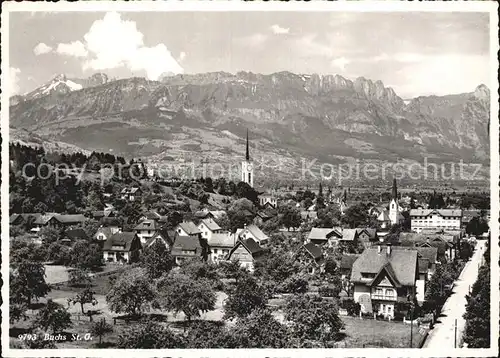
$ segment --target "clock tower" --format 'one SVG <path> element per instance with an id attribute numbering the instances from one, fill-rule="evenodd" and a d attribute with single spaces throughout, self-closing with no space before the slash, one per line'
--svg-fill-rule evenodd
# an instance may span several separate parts
<path id="1" fill-rule="evenodd" d="M 249 149 L 248 131 L 247 129 L 246 146 L 246 156 L 244 161 L 242 161 L 242 181 L 253 187 L 254 176 L 253 173 L 253 165 L 251 159 L 250 160 Z"/>

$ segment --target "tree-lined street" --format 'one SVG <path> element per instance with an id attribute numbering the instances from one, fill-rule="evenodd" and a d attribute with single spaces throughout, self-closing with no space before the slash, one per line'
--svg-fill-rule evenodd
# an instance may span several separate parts
<path id="1" fill-rule="evenodd" d="M 456 337 L 456 346 L 460 348 L 463 333 L 465 328 L 465 320 L 463 316 L 465 312 L 467 303 L 466 296 L 477 278 L 480 265 L 481 265 L 486 246 L 486 241 L 478 241 L 473 255 L 471 259 L 464 268 L 462 273 L 459 278 L 455 283 L 452 293 L 442 308 L 441 314 L 434 328 L 430 333 L 423 348 L 449 348 L 451 349 L 455 347 L 455 335 Z"/>

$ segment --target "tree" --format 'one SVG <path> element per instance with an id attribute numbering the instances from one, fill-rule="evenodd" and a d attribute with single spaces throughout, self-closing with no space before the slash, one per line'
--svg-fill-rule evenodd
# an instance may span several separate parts
<path id="1" fill-rule="evenodd" d="M 102 266 L 103 264 L 102 252 L 98 244 L 90 244 L 84 240 L 80 240 L 75 243 L 70 253 L 70 265 L 84 270 L 96 270 Z"/>
<path id="2" fill-rule="evenodd" d="M 289 329 L 284 325 L 276 320 L 272 313 L 268 310 L 260 308 L 251 313 L 250 315 L 237 321 L 232 333 L 232 339 L 238 348 L 289 348 L 291 337 Z"/>
<path id="3" fill-rule="evenodd" d="M 247 270 L 241 266 L 240 262 L 237 260 L 232 260 L 230 261 L 223 261 L 219 262 L 218 267 L 219 270 L 223 276 L 223 277 L 236 280 L 235 281 L 237 285 L 239 280 L 243 276 L 248 275 L 248 274 Z"/>
<path id="4" fill-rule="evenodd" d="M 55 302 L 51 299 L 49 299 L 44 307 L 40 309 L 35 319 L 35 326 L 41 327 L 45 330 L 51 328 L 54 334 L 59 333 L 64 329 L 72 326 L 71 317 L 70 313 L 61 305 Z"/>
<path id="5" fill-rule="evenodd" d="M 183 348 L 185 347 L 185 343 L 182 337 L 174 333 L 171 329 L 150 320 L 141 323 L 137 326 L 134 326 L 126 330 L 119 335 L 117 346 L 118 348 L 139 349 Z"/>
<path id="6" fill-rule="evenodd" d="M 190 323 L 193 318 L 198 317 L 203 313 L 215 309 L 216 296 L 209 283 L 205 280 L 194 280 L 184 274 L 177 273 L 162 277 L 157 283 L 157 287 L 160 297 L 160 305 L 166 309 L 172 311 L 176 314 L 180 312 L 184 313 L 186 319 Z"/>
<path id="7" fill-rule="evenodd" d="M 252 276 L 246 276 L 239 281 L 234 291 L 230 293 L 224 304 L 224 319 L 231 319 L 235 317 L 241 318 L 247 316 L 256 309 L 265 307 L 267 300 L 266 294 L 262 287 L 257 282 Z"/>
<path id="8" fill-rule="evenodd" d="M 170 272 L 173 266 L 173 259 L 169 251 L 165 245 L 161 240 L 156 240 L 153 244 L 146 249 L 141 257 L 140 262 L 141 266 L 147 270 L 148 277 L 152 279 L 156 279 L 160 277 L 164 274 Z"/>
<path id="9" fill-rule="evenodd" d="M 69 271 L 69 280 L 68 282 L 70 286 L 75 287 L 86 287 L 90 286 L 91 282 L 91 279 L 87 271 L 79 269 L 73 269 Z"/>
<path id="10" fill-rule="evenodd" d="M 292 276 L 288 278 L 280 285 L 280 291 L 284 293 L 295 293 L 293 294 L 306 293 L 308 290 L 309 286 L 308 282 L 305 278 L 298 276 Z"/>
<path id="11" fill-rule="evenodd" d="M 280 221 L 281 225 L 288 229 L 293 228 L 298 228 L 300 225 L 302 220 L 300 212 L 297 208 L 290 206 L 283 206 L 285 207 L 280 207 L 279 212 L 280 210 Z"/>
<path id="12" fill-rule="evenodd" d="M 100 223 L 96 220 L 87 220 L 82 224 L 81 228 L 82 228 L 89 239 L 92 240 L 97 232 L 100 226 Z"/>
<path id="13" fill-rule="evenodd" d="M 217 267 L 215 264 L 206 262 L 201 259 L 191 259 L 184 263 L 181 267 L 181 273 L 186 275 L 195 280 L 206 280 L 211 283 L 213 287 L 219 286 L 221 282 L 218 273 Z"/>
<path id="14" fill-rule="evenodd" d="M 143 311 L 150 308 L 156 296 L 154 291 L 150 284 L 149 280 L 144 269 L 134 269 L 124 273 L 116 280 L 111 289 L 106 296 L 106 301 L 108 304 L 110 310 L 119 313 L 126 313 L 136 317 L 138 315 Z"/>
<path id="15" fill-rule="evenodd" d="M 25 303 L 29 306 L 31 303 L 32 299 L 38 299 L 45 296 L 50 291 L 50 287 L 45 280 L 45 267 L 40 263 L 25 260 L 14 264 L 10 276 L 10 290 L 11 296 L 16 304 Z"/>
<path id="16" fill-rule="evenodd" d="M 466 228 L 466 233 L 470 235 L 479 236 L 488 231 L 489 227 L 486 221 L 486 220 L 477 217 L 473 217 L 467 225 Z"/>
<path id="17" fill-rule="evenodd" d="M 66 245 L 64 245 L 59 242 L 55 241 L 50 244 L 47 249 L 46 260 L 51 261 L 56 264 L 63 265 L 67 265 L 70 260 L 70 248 Z"/>
<path id="18" fill-rule="evenodd" d="M 336 306 L 333 302 L 324 300 L 320 297 L 312 297 L 307 295 L 291 296 L 287 302 L 285 308 L 285 319 L 291 322 L 291 328 L 293 336 L 301 342 L 307 343 L 307 341 L 318 341 L 326 347 L 328 341 L 335 340 L 339 331 L 344 328 L 344 324 L 338 315 L 338 311 Z"/>
<path id="19" fill-rule="evenodd" d="M 491 308 L 490 301 L 490 289 L 491 285 L 490 276 L 490 267 L 488 264 L 481 267 L 476 281 L 473 286 L 470 294 L 466 296 L 467 302 L 464 317 L 466 319 L 466 323 L 464 335 L 464 342 L 468 344 L 468 348 L 486 348 L 490 347 L 490 312 Z"/>
<path id="20" fill-rule="evenodd" d="M 72 298 L 68 298 L 68 303 L 72 303 L 74 305 L 78 303 L 80 304 L 82 314 L 84 314 L 84 304 L 92 304 L 94 307 L 98 302 L 94 295 L 95 293 L 89 288 L 85 288 L 85 289 L 77 294 Z"/>
<path id="21" fill-rule="evenodd" d="M 361 227 L 369 223 L 370 217 L 368 213 L 368 206 L 364 203 L 358 203 L 346 209 L 345 214 L 342 218 L 343 223 L 351 228 Z"/>
<path id="22" fill-rule="evenodd" d="M 40 236 L 43 240 L 45 244 L 49 244 L 54 242 L 57 241 L 62 238 L 62 231 L 59 229 L 53 227 L 47 226 L 41 228 L 39 234 Z"/>
<path id="23" fill-rule="evenodd" d="M 92 324 L 90 331 L 92 335 L 100 337 L 99 338 L 99 342 L 98 343 L 100 347 L 102 344 L 102 338 L 105 334 L 110 333 L 114 330 L 113 329 L 112 325 L 108 324 L 105 319 L 106 318 L 101 318 L 103 319 L 97 321 Z"/>

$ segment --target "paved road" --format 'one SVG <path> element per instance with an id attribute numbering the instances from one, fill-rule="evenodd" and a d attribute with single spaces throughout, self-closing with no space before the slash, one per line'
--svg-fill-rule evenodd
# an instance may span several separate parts
<path id="1" fill-rule="evenodd" d="M 457 320 L 457 348 L 461 346 L 463 332 L 465 328 L 465 320 L 462 318 L 466 308 L 466 296 L 477 278 L 479 267 L 482 261 L 486 245 L 486 241 L 478 241 L 473 256 L 466 265 L 459 278 L 455 283 L 453 293 L 448 299 L 444 305 L 440 316 L 437 320 L 441 323 L 436 323 L 433 330 L 431 330 L 423 348 L 437 348 L 442 349 L 449 348 L 451 349 L 455 347 L 455 320 Z"/>

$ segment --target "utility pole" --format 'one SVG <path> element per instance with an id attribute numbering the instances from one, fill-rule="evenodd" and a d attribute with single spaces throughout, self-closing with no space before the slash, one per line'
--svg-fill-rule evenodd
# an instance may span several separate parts
<path id="1" fill-rule="evenodd" d="M 454 335 L 454 348 L 457 348 L 457 319 L 455 319 Z"/>

